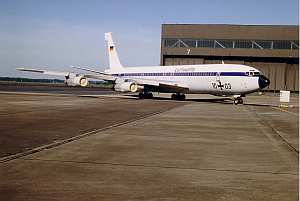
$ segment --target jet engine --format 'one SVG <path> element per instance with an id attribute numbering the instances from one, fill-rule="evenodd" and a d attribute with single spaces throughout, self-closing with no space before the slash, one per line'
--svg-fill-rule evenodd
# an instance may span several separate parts
<path id="1" fill-rule="evenodd" d="M 76 75 L 71 74 L 65 77 L 66 78 L 65 83 L 69 86 L 79 86 L 84 87 L 88 86 L 89 82 L 87 78 L 81 75 L 76 74 Z"/>
<path id="2" fill-rule="evenodd" d="M 123 81 L 117 81 L 114 86 L 114 90 L 120 92 L 135 92 L 139 91 L 142 87 L 138 85 L 138 84 L 132 81 L 125 80 Z"/>

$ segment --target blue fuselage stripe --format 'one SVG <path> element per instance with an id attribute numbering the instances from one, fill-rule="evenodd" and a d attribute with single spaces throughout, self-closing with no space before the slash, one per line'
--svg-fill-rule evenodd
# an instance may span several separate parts
<path id="1" fill-rule="evenodd" d="M 165 72 L 163 73 L 125 73 L 113 74 L 111 75 L 117 76 L 124 77 L 122 76 L 131 77 L 131 76 L 134 77 L 140 76 L 138 77 L 147 76 L 185 76 L 218 76 L 216 75 L 223 76 L 248 76 L 246 77 L 250 76 L 248 75 L 244 72 Z"/>

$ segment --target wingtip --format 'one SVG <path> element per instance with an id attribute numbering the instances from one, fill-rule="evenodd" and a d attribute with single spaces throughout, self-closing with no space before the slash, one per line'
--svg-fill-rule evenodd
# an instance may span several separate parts
<path id="1" fill-rule="evenodd" d="M 81 69 L 81 67 L 72 65 L 69 67 L 76 69 Z"/>

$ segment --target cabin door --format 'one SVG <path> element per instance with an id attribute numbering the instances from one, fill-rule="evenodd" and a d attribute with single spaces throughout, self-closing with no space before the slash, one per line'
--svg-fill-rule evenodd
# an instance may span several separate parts
<path id="1" fill-rule="evenodd" d="M 222 91 L 224 88 L 224 86 L 222 82 L 221 74 L 222 73 L 218 72 L 216 74 L 216 87 L 218 91 Z"/>

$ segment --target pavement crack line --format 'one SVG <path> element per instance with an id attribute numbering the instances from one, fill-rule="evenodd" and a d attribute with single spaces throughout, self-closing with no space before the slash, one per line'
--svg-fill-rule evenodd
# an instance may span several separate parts
<path id="1" fill-rule="evenodd" d="M 279 107 L 271 107 L 273 108 L 280 111 L 285 112 L 292 115 L 299 117 L 298 113 L 291 112 L 287 110 L 285 110 Z"/>
<path id="2" fill-rule="evenodd" d="M 167 169 L 186 170 L 207 171 L 223 172 L 244 173 L 262 174 L 281 175 L 285 175 L 298 176 L 298 173 L 286 172 L 281 172 L 261 171 L 251 171 L 247 170 L 229 169 L 206 168 L 194 168 L 174 166 L 160 166 L 156 165 L 138 164 L 119 163 L 107 162 L 101 162 L 83 161 L 63 160 L 48 159 L 34 158 L 21 158 L 17 160 L 32 161 L 52 162 L 57 163 L 63 163 L 84 164 L 105 165 L 117 166 L 128 167 L 137 167 L 148 168 Z"/>
<path id="3" fill-rule="evenodd" d="M 272 130 L 274 134 L 276 134 L 277 137 L 287 146 L 289 150 L 293 151 L 298 157 L 299 155 L 299 151 L 290 143 L 271 125 L 270 124 L 268 121 L 262 118 L 255 112 L 250 107 L 246 107 L 248 108 L 248 112 L 249 110 L 255 117 L 261 121 L 261 124 L 267 127 Z"/>
<path id="4" fill-rule="evenodd" d="M 155 112 L 150 113 L 143 116 L 139 116 L 135 118 L 125 121 L 114 124 L 111 125 L 103 128 L 97 129 L 69 138 L 58 141 L 45 145 L 40 146 L 27 151 L 3 157 L 0 158 L 0 163 L 4 163 L 15 159 L 30 155 L 36 153 L 59 146 L 65 144 L 78 140 L 82 138 L 90 136 L 95 134 L 99 134 L 99 133 L 113 128 L 118 127 L 135 122 L 144 119 L 157 115 L 158 115 L 181 106 L 185 105 L 184 103 L 183 105 L 179 105 L 174 107 L 172 107 Z"/>

